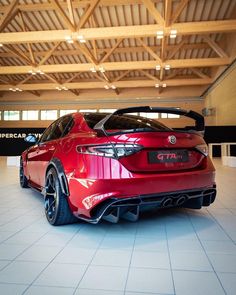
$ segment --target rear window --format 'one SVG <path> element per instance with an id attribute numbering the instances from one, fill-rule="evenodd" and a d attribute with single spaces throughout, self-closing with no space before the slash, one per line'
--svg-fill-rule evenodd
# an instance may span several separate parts
<path id="1" fill-rule="evenodd" d="M 151 131 L 166 131 L 171 130 L 171 129 L 156 120 L 142 117 L 143 116 L 133 115 L 124 114 L 122 115 L 114 115 L 106 122 L 104 126 L 107 131 L 123 132 L 126 131 L 134 132 Z M 109 114 L 93 113 L 88 113 L 83 115 L 89 127 L 93 129 L 96 124 L 100 121 L 106 116 Z"/>

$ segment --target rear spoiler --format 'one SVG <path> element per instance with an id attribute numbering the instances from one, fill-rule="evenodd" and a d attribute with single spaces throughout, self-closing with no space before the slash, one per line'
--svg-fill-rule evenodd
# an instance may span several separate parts
<path id="1" fill-rule="evenodd" d="M 114 112 L 110 114 L 109 114 L 95 125 L 93 129 L 99 133 L 101 134 L 102 133 L 106 135 L 109 135 L 106 131 L 104 127 L 105 123 L 114 115 L 121 115 L 127 113 L 145 112 L 152 113 L 167 113 L 179 115 L 188 117 L 195 120 L 195 130 L 204 133 L 205 128 L 204 117 L 198 113 L 190 110 L 190 111 L 185 110 L 181 109 L 164 107 L 155 107 L 145 106 L 141 106 L 139 107 L 134 107 L 119 109 Z"/>

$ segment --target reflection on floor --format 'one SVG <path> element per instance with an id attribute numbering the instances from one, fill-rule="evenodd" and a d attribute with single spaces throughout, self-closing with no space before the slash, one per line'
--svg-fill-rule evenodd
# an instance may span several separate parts
<path id="1" fill-rule="evenodd" d="M 97 225 L 92 225 L 81 222 L 73 225 L 57 227 L 50 226 L 44 217 L 43 206 L 41 195 L 29 189 L 23 190 L 18 186 L 18 171 L 15 167 L 6 168 L 5 159 L 1 158 L 0 164 L 0 294 L 45 294 L 117 295 L 178 294 L 182 295 L 209 294 L 235 294 L 236 284 L 236 168 L 223 167 L 219 160 L 215 162 L 217 169 L 218 197 L 213 206 L 199 210 L 176 209 L 163 211 L 145 215 L 136 223 L 122 222 L 115 225 L 104 222 Z"/>

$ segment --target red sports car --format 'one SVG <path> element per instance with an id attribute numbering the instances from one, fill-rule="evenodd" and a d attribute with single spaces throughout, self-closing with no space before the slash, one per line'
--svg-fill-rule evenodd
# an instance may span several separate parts
<path id="1" fill-rule="evenodd" d="M 75 113 L 63 116 L 54 122 L 46 129 L 38 142 L 33 135 L 28 135 L 26 141 L 35 144 L 21 154 L 20 183 L 22 187 L 30 186 L 42 192 L 44 196 L 46 217 L 51 225 L 59 225 L 75 222 L 78 218 L 93 223 L 97 223 L 102 219 L 116 223 L 122 218 L 132 221 L 138 220 L 140 211 L 152 208 L 181 207 L 198 209 L 204 206 L 208 206 L 216 199 L 215 170 L 207 152 L 207 146 L 203 138 L 204 124 L 204 119 L 199 113 L 173 108 L 154 108 L 146 106 L 120 109 L 111 114 L 93 113 Z M 189 130 L 174 130 L 153 119 L 148 119 L 140 115 L 131 114 L 131 113 L 169 113 L 189 117 L 195 121 L 195 126 Z"/>

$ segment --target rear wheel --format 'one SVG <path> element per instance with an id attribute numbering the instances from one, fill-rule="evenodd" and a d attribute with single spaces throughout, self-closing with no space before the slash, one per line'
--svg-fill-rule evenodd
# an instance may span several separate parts
<path id="1" fill-rule="evenodd" d="M 66 197 L 62 192 L 61 186 L 58 177 L 56 170 L 52 167 L 48 172 L 46 178 L 46 183 L 45 206 L 45 212 L 48 222 L 52 225 L 61 225 L 65 224 L 74 223 L 78 221 L 78 220 L 72 213 L 69 207 Z"/>
<path id="2" fill-rule="evenodd" d="M 21 157 L 20 161 L 19 176 L 20 184 L 22 188 L 27 188 L 28 186 L 28 181 L 24 173 L 23 161 Z"/>

